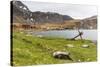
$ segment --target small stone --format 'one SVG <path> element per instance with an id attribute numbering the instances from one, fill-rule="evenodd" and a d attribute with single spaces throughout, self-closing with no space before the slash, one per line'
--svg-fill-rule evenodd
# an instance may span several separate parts
<path id="1" fill-rule="evenodd" d="M 81 46 L 84 48 L 88 48 L 89 46 L 90 45 L 85 44 Z"/>
<path id="2" fill-rule="evenodd" d="M 78 61 L 79 62 L 81 62 L 80 58 Z"/>

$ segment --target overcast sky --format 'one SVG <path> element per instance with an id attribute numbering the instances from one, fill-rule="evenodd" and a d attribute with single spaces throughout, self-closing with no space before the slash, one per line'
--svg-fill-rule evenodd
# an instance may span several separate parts
<path id="1" fill-rule="evenodd" d="M 97 7 L 96 6 L 84 5 L 68 4 L 58 3 L 53 3 L 41 2 L 27 1 L 21 1 L 26 5 L 27 5 L 29 9 L 33 12 L 36 11 L 49 12 L 56 12 L 64 15 L 68 15 L 76 19 L 82 19 L 88 17 L 90 17 L 94 15 L 97 15 Z"/>

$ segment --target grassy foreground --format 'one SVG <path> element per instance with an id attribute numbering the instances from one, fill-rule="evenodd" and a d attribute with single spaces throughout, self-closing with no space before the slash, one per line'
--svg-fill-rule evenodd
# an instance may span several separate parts
<path id="1" fill-rule="evenodd" d="M 30 34 L 30 36 L 24 33 L 17 32 L 13 32 L 13 44 L 12 42 L 13 48 L 12 46 L 13 54 L 12 52 L 13 56 L 12 59 L 14 60 L 10 62 L 12 62 L 14 66 L 23 65 L 30 65 L 45 64 L 56 64 L 69 63 L 84 62 L 96 61 L 97 60 L 96 57 L 97 59 L 96 49 L 96 45 L 94 45 L 91 41 L 85 40 L 83 42 L 79 40 L 74 41 L 70 40 L 68 40 L 61 38 L 47 37 L 43 37 L 31 36 Z M 73 60 L 74 61 L 61 59 L 56 59 L 52 57 L 52 53 L 55 51 L 66 51 L 70 52 L 70 56 Z M 80 46 L 84 44 L 87 44 L 91 47 L 87 48 L 83 48 Z M 75 46 L 72 48 L 70 48 L 64 46 L 68 44 L 72 44 Z"/>

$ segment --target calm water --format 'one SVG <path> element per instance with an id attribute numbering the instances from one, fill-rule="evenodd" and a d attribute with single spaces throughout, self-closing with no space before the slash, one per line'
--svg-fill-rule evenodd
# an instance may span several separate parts
<path id="1" fill-rule="evenodd" d="M 78 36 L 78 31 L 76 30 L 55 30 L 51 31 L 47 31 L 37 32 L 33 33 L 37 35 L 48 36 L 59 37 L 68 38 L 72 38 L 76 36 L 77 34 Z M 96 40 L 97 42 L 97 30 L 81 30 L 79 31 L 83 32 L 83 36 L 82 34 L 83 39 L 92 40 Z M 79 39 L 79 38 L 80 37 L 76 38 Z"/>

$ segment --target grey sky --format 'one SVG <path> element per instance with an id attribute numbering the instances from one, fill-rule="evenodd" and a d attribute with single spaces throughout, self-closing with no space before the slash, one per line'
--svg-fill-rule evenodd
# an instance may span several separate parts
<path id="1" fill-rule="evenodd" d="M 95 15 L 97 15 L 97 7 L 96 6 L 84 5 L 68 4 L 58 3 L 51 3 L 45 2 L 41 2 L 27 1 L 21 1 L 26 5 L 27 5 L 30 10 L 34 12 L 35 11 L 49 12 L 56 12 L 64 15 L 68 15 L 76 19 L 81 19 Z"/>

